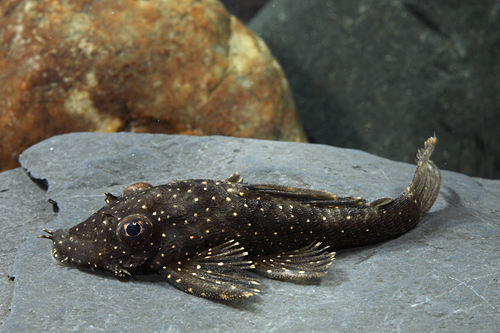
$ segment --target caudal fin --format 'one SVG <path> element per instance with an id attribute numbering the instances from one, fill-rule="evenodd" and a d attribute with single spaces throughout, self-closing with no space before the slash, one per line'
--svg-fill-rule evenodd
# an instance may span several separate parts
<path id="1" fill-rule="evenodd" d="M 436 199 L 440 190 L 441 180 L 441 174 L 439 168 L 429 159 L 437 142 L 437 138 L 434 136 L 425 141 L 424 148 L 419 149 L 416 156 L 417 160 L 417 168 L 411 184 L 401 195 L 407 195 L 409 194 L 416 199 L 421 208 L 422 215 L 429 211 Z"/>

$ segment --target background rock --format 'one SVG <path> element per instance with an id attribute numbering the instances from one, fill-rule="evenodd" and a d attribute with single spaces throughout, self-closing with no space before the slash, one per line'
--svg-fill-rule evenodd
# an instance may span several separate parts
<path id="1" fill-rule="evenodd" d="M 416 142 L 420 142 L 435 132 L 441 142 L 442 154 L 436 157 L 437 163 L 448 169 L 483 177 L 500 178 L 500 170 L 500 8 L 496 0 L 481 1 L 467 0 L 449 2 L 437 1 L 395 0 L 328 1 L 322 0 L 299 1 L 291 0 L 273 0 L 268 3 L 249 24 L 267 43 L 283 67 L 291 84 L 299 113 L 311 141 L 345 147 L 353 147 L 393 159 L 411 161 L 412 157 L 407 153 Z"/>
<path id="2" fill-rule="evenodd" d="M 329 272 L 322 280 L 309 283 L 290 283 L 261 278 L 263 292 L 260 296 L 243 302 L 217 302 L 191 296 L 170 286 L 158 274 L 136 274 L 134 279 L 124 282 L 107 273 L 82 271 L 57 265 L 50 257 L 51 242 L 37 238 L 32 225 L 16 225 L 16 235 L 28 236 L 16 256 L 13 272 L 15 288 L 10 315 L 1 327 L 4 332 L 35 331 L 257 331 L 324 331 L 327 327 L 339 332 L 368 331 L 495 331 L 500 324 L 499 216 L 500 182 L 473 178 L 444 170 L 442 189 L 435 205 L 417 228 L 396 239 L 377 245 L 339 252 Z M 343 195 L 360 195 L 370 200 L 399 194 L 410 182 L 416 165 L 393 162 L 359 151 L 317 145 L 218 137 L 199 137 L 120 133 L 116 134 L 75 133 L 51 138 L 38 144 L 22 154 L 22 166 L 35 178 L 44 180 L 48 187 L 46 198 L 53 199 L 59 209 L 57 217 L 43 227 L 51 229 L 74 226 L 104 204 L 104 192 L 119 193 L 132 182 L 145 181 L 158 185 L 175 179 L 198 178 L 224 178 L 238 170 L 249 183 L 273 183 L 331 191 Z M 27 196 L 31 191 L 40 192 L 34 183 L 24 181 L 8 187 L 5 204 L 0 206 L 0 216 L 9 216 L 2 227 L 16 223 L 15 218 L 40 223 L 31 207 L 51 207 L 40 195 Z M 4 182 L 21 176 L 20 169 L 0 175 Z M 0 281 L 0 289 L 9 289 L 13 283 L 6 278 Z M 1 229 L 0 244 L 13 235 Z M 444 148 L 439 143 L 434 156 L 439 158 Z M 416 142 L 407 154 L 411 155 L 423 142 Z"/>
<path id="3" fill-rule="evenodd" d="M 253 18 L 253 16 L 270 0 L 220 0 L 231 14 L 239 18 L 242 22 L 246 23 Z"/>
<path id="4" fill-rule="evenodd" d="M 213 0 L 185 0 L 153 2 L 132 0 L 95 2 L 81 1 L 47 1 L 18 0 L 0 2 L 0 169 L 16 166 L 18 154 L 29 146 L 52 135 L 74 131 L 112 132 L 117 131 L 175 133 L 203 135 L 214 134 L 296 141 L 306 141 L 285 76 L 265 44 L 234 17 L 230 16 L 220 2 Z"/>

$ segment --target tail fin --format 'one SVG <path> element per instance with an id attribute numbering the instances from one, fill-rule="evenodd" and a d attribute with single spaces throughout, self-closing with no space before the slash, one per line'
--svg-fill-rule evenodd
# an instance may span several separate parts
<path id="1" fill-rule="evenodd" d="M 409 195 L 415 197 L 421 208 L 422 215 L 426 213 L 433 205 L 439 193 L 441 182 L 441 174 L 439 168 L 429 159 L 437 142 L 437 138 L 434 136 L 425 141 L 424 148 L 418 150 L 416 157 L 417 159 L 417 168 L 411 184 L 401 195 Z"/>

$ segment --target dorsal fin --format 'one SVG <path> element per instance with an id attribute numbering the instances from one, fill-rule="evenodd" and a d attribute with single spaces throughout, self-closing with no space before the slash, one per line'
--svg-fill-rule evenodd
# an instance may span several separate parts
<path id="1" fill-rule="evenodd" d="M 329 207 L 342 206 L 358 206 L 366 203 L 366 200 L 360 197 L 339 197 L 331 193 L 322 191 L 298 188 L 269 184 L 257 184 L 253 185 L 244 185 L 243 188 L 246 193 L 257 195 L 268 195 L 273 197 L 286 198 L 295 200 L 304 203 L 317 206 Z"/>

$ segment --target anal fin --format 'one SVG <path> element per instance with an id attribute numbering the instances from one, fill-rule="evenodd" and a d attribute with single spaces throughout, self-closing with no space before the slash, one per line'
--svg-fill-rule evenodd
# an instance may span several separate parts
<path id="1" fill-rule="evenodd" d="M 160 269 L 160 273 L 167 279 L 170 284 L 183 291 L 200 297 L 229 300 L 234 300 L 243 299 L 255 295 L 260 291 L 255 287 L 259 285 L 259 282 L 246 275 L 245 270 L 254 268 L 252 261 L 245 260 L 247 253 L 238 243 L 233 240 L 213 248 L 207 250 L 183 262 L 179 262 L 165 266 Z"/>
<path id="2" fill-rule="evenodd" d="M 335 252 L 326 252 L 328 246 L 321 248 L 321 241 L 297 250 L 278 254 L 259 256 L 254 262 L 255 268 L 255 272 L 266 277 L 282 280 L 294 280 L 318 278 L 324 276 L 327 272 L 334 259 Z"/>

